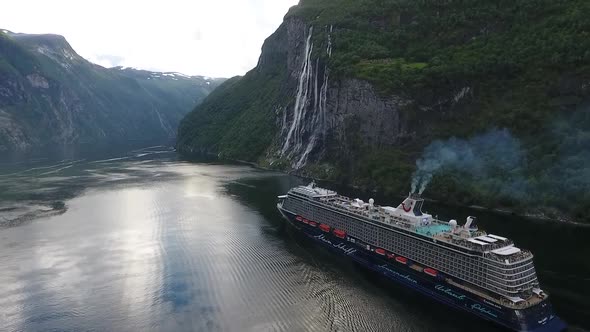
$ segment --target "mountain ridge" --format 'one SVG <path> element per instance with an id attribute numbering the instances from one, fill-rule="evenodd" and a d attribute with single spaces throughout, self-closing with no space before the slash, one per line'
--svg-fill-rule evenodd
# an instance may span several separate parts
<path id="1" fill-rule="evenodd" d="M 79 55 L 75 51 L 63 36 L 52 34 L 22 34 L 0 29 L 0 140 L 0 151 L 13 152 L 39 150 L 60 146 L 103 143 L 110 144 L 132 140 L 166 141 L 175 136 L 177 124 L 183 116 L 224 80 L 199 76 L 190 76 L 177 73 L 162 73 L 140 70 L 117 68 L 106 68 L 90 62 Z"/>

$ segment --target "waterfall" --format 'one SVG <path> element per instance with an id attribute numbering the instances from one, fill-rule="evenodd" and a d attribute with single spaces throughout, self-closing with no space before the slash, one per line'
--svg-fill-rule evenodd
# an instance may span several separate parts
<path id="1" fill-rule="evenodd" d="M 281 129 L 281 136 L 284 134 L 287 127 L 287 113 L 286 109 L 282 108 L 283 107 L 278 107 L 276 113 L 277 114 L 281 114 L 282 112 Z"/>
<path id="2" fill-rule="evenodd" d="M 316 66 L 315 100 L 317 107 L 314 107 L 314 115 L 312 121 L 312 126 L 313 130 L 307 146 L 305 150 L 301 155 L 295 165 L 295 170 L 305 166 L 308 156 L 316 146 L 319 139 L 321 138 L 325 141 L 325 133 L 327 129 L 326 119 L 327 99 L 327 95 L 329 80 L 329 69 L 327 65 L 325 65 L 323 79 L 318 98 L 317 89 L 317 78 L 319 75 L 319 57 Z M 333 30 L 333 26 L 330 26 L 326 51 L 328 58 L 331 58 L 332 51 L 331 34 Z"/>
<path id="3" fill-rule="evenodd" d="M 293 115 L 293 121 L 289 130 L 284 144 L 282 150 L 281 155 L 284 155 L 286 151 L 290 148 L 294 134 L 295 146 L 301 145 L 301 134 L 300 132 L 301 122 L 304 118 L 308 95 L 309 83 L 312 73 L 312 65 L 310 65 L 311 57 L 313 49 L 313 43 L 311 42 L 313 31 L 313 27 L 310 27 L 305 48 L 305 56 L 300 74 L 297 95 Z"/>
<path id="4" fill-rule="evenodd" d="M 293 117 L 281 151 L 281 156 L 286 156 L 295 160 L 293 167 L 297 170 L 305 165 L 311 152 L 318 146 L 318 142 L 325 139 L 325 133 L 327 129 L 327 98 L 329 79 L 329 69 L 327 64 L 322 64 L 318 56 L 314 64 L 311 59 L 314 47 L 312 41 L 313 27 L 310 27 L 306 40 L 303 63 L 299 75 L 298 88 L 293 113 Z M 331 25 L 328 31 L 327 45 L 325 51 L 329 59 L 332 53 L 332 45 L 331 34 L 334 29 Z M 287 127 L 283 119 L 283 130 Z M 323 68 L 323 76 L 319 75 Z"/>
<path id="5" fill-rule="evenodd" d="M 332 44 L 331 35 L 333 31 L 333 25 L 331 25 L 330 28 L 328 35 L 327 53 L 328 57 L 331 57 L 332 53 Z"/>

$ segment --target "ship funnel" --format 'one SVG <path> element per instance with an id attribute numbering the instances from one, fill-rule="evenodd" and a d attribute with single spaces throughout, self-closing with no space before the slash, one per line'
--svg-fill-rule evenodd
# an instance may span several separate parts
<path id="1" fill-rule="evenodd" d="M 465 229 L 467 229 L 471 231 L 477 231 L 478 229 L 477 222 L 477 218 L 472 216 L 468 216 L 467 219 L 465 226 Z"/>
<path id="2" fill-rule="evenodd" d="M 416 192 L 417 193 L 410 193 L 409 196 L 410 198 L 418 200 L 421 199 L 421 195 L 420 194 Z"/>
<path id="3" fill-rule="evenodd" d="M 422 216 L 422 212 L 421 209 L 424 201 L 419 195 L 411 193 L 397 208 L 402 210 L 407 213 L 411 213 L 416 216 Z"/>

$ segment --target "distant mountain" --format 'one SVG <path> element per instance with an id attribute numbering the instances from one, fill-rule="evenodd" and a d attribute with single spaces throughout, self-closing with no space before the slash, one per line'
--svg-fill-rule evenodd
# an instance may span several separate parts
<path id="1" fill-rule="evenodd" d="M 224 80 L 198 76 L 188 76 L 177 73 L 160 73 L 121 67 L 107 69 L 89 62 L 77 54 L 62 35 L 36 35 L 15 33 L 0 29 L 0 152 L 37 150 L 65 145 L 104 143 L 113 143 L 132 140 L 164 140 L 174 137 L 177 125 L 181 118 Z"/>

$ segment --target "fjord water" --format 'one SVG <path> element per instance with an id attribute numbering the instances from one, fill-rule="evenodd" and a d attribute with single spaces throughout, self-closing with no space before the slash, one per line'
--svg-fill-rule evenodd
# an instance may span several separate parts
<path id="1" fill-rule="evenodd" d="M 56 162 L 41 160 L 1 164 L 0 181 L 0 329 L 11 331 L 82 331 L 328 331 L 501 331 L 495 327 L 422 298 L 309 243 L 287 228 L 275 208 L 276 196 L 303 182 L 298 178 L 241 165 L 212 162 L 193 163 L 179 160 L 174 152 L 164 147 L 153 147 L 106 158 L 73 158 Z M 537 221 L 428 204 L 425 210 L 436 211 L 440 217 L 463 218 L 469 214 L 479 215 L 481 226 L 494 233 L 513 237 L 519 245 L 533 250 L 542 285 L 550 292 L 559 315 L 574 326 L 571 331 L 588 329 L 590 269 L 588 255 L 590 228 Z M 380 204 L 397 204 L 397 198 L 378 198 Z M 368 199 L 364 193 L 350 193 Z"/>

